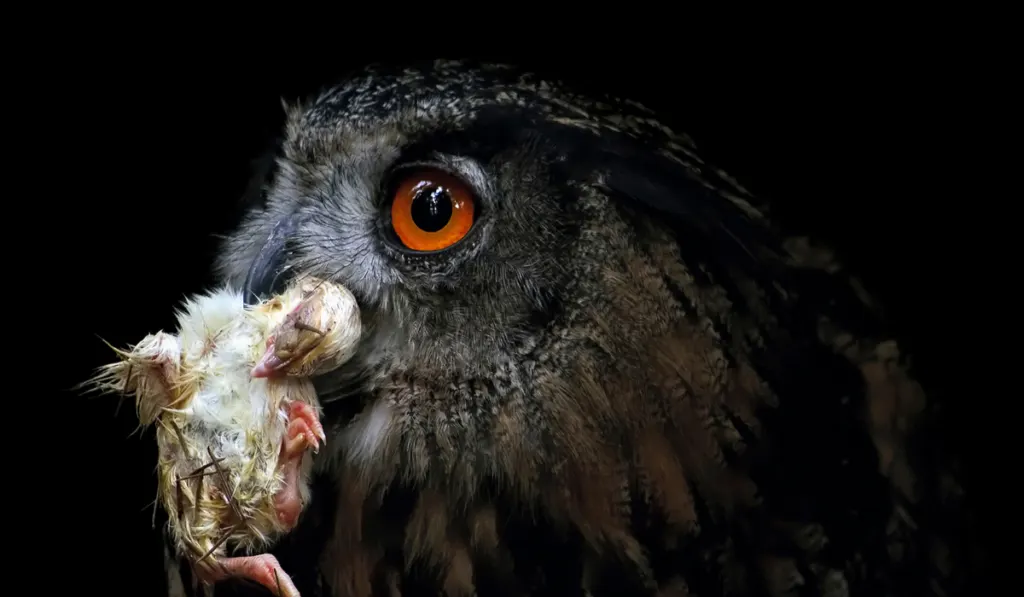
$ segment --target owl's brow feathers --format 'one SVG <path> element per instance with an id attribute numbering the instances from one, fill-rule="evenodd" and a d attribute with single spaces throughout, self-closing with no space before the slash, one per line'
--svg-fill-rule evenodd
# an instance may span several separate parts
<path id="1" fill-rule="evenodd" d="M 526 592 L 542 578 L 547 588 L 620 594 L 637 589 L 714 595 L 760 587 L 773 595 L 789 594 L 800 584 L 814 595 L 891 594 L 888 571 L 928 568 L 908 594 L 924 594 L 952 581 L 949 568 L 918 549 L 910 521 L 937 507 L 937 495 L 916 474 L 906 447 L 926 403 L 866 294 L 828 251 L 803 239 L 785 238 L 768 220 L 767 207 L 724 174 L 700 160 L 691 141 L 665 128 L 642 106 L 613 99 L 593 100 L 504 67 L 439 62 L 430 66 L 360 76 L 290 110 L 277 168 L 259 205 L 227 242 L 218 265 L 225 279 L 240 285 L 274 224 L 292 217 L 304 222 L 289 239 L 291 269 L 329 274 L 352 289 L 363 305 L 366 330 L 360 355 L 320 386 L 346 398 L 326 404 L 335 453 L 317 464 L 338 490 L 333 536 L 320 561 L 335 594 L 370 595 L 376 578 L 402 578 L 456 595 L 497 587 Z M 380 234 L 387 178 L 397 164 L 430 160 L 472 179 L 485 204 L 479 221 L 465 241 L 436 256 L 397 253 Z M 522 529 L 540 529 L 563 548 L 546 560 L 521 549 Z"/>

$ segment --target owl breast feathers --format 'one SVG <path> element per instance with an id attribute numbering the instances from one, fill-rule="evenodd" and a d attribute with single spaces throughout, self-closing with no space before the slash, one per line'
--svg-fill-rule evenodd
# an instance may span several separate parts
<path id="1" fill-rule="evenodd" d="M 317 380 L 329 439 L 317 462 L 315 497 L 299 528 L 275 552 L 306 595 L 760 595 L 939 595 L 958 586 L 958 544 L 923 517 L 957 516 L 947 469 L 921 468 L 910 456 L 919 418 L 930 407 L 867 295 L 826 250 L 805 239 L 783 237 L 768 220 L 766 207 L 722 172 L 701 160 L 689 139 L 664 127 L 644 108 L 627 100 L 586 98 L 510 68 L 441 62 L 403 70 L 370 70 L 289 111 L 278 154 L 248 215 L 222 248 L 218 265 L 225 282 L 265 296 L 294 275 L 309 274 L 343 283 L 359 301 L 364 327 L 359 351 L 342 369 Z"/>

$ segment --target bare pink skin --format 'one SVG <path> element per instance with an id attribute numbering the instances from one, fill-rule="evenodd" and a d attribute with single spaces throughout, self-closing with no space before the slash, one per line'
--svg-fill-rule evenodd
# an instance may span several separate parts
<path id="1" fill-rule="evenodd" d="M 254 556 L 229 558 L 223 559 L 216 565 L 200 564 L 196 566 L 196 575 L 204 582 L 211 584 L 224 580 L 242 578 L 256 582 L 265 587 L 274 595 L 281 597 L 302 597 L 288 574 L 284 572 L 276 558 L 270 554 L 262 554 Z"/>
<path id="2" fill-rule="evenodd" d="M 295 526 L 301 513 L 302 506 L 298 483 L 302 457 L 310 447 L 318 452 L 321 443 L 326 440 L 323 428 L 314 409 L 309 404 L 293 401 L 285 405 L 288 412 L 288 424 L 281 448 L 279 466 L 284 474 L 284 485 L 274 497 L 276 514 L 281 522 L 289 530 Z M 284 572 L 276 558 L 270 554 L 261 554 L 257 556 L 225 558 L 220 559 L 217 565 L 200 564 L 196 568 L 196 575 L 204 582 L 211 584 L 232 578 L 244 578 L 258 583 L 280 597 L 301 597 L 288 574 Z"/>

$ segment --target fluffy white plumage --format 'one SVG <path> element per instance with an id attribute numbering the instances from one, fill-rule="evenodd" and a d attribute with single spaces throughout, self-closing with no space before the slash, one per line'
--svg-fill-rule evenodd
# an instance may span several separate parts
<path id="1" fill-rule="evenodd" d="M 189 404 L 181 409 L 181 413 L 190 418 L 192 424 L 209 428 L 216 443 L 213 449 L 218 458 L 224 458 L 228 468 L 245 466 L 248 449 L 246 430 L 264 428 L 278 442 L 284 430 L 285 414 L 278 408 L 278 425 L 269 419 L 269 411 L 281 400 L 280 392 L 273 392 L 268 378 L 252 378 L 250 372 L 262 352 L 261 347 L 274 327 L 283 319 L 283 315 L 263 309 L 246 310 L 242 295 L 229 289 L 223 289 L 188 301 L 178 316 L 179 342 L 182 348 L 182 365 L 203 380 Z"/>
<path id="2" fill-rule="evenodd" d="M 299 429 L 324 439 L 319 423 L 319 406 L 310 376 L 336 368 L 352 356 L 361 333 L 358 307 L 352 294 L 342 287 L 312 278 L 301 279 L 280 295 L 249 307 L 240 293 L 227 288 L 189 298 L 177 314 L 177 334 L 153 333 L 127 351 L 117 350 L 123 360 L 103 368 L 92 382 L 101 389 L 134 392 L 141 424 L 157 424 L 160 493 L 179 552 L 194 562 L 212 562 L 230 546 L 251 552 L 266 545 L 274 535 L 289 530 L 295 519 L 281 515 L 280 491 L 298 490 L 298 511 L 308 498 L 306 479 L 311 461 L 303 447 L 319 446 L 314 437 L 296 452 L 302 461 L 297 487 L 289 488 L 282 462 L 289 457 L 287 446 Z M 294 426 L 296 411 L 307 415 L 298 427 Z"/>

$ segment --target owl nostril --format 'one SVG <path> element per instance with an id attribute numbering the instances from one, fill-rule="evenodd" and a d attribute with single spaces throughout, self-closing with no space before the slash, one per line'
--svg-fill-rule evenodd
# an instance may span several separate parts
<path id="1" fill-rule="evenodd" d="M 290 237 L 298 229 L 300 222 L 297 216 L 290 216 L 281 220 L 274 228 L 249 268 L 243 288 L 246 304 L 253 304 L 270 296 L 282 292 L 290 277 L 286 262 Z"/>

